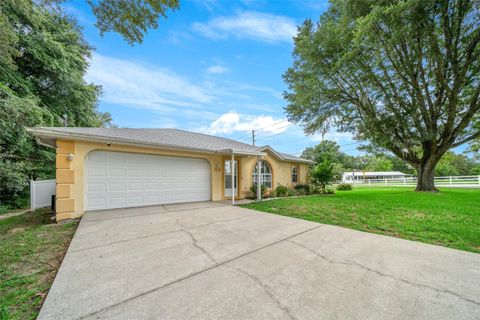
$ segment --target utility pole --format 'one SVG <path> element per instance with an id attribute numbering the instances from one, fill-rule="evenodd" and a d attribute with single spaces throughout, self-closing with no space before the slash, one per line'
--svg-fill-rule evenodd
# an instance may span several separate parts
<path id="1" fill-rule="evenodd" d="M 252 130 L 252 145 L 255 146 L 255 130 Z"/>
<path id="2" fill-rule="evenodd" d="M 65 114 L 63 116 L 63 123 L 64 127 L 67 127 L 68 123 L 68 116 L 69 115 Z"/>

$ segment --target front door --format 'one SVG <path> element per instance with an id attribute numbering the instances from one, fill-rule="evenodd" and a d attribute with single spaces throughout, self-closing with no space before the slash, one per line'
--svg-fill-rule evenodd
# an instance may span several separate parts
<path id="1" fill-rule="evenodd" d="M 231 197 L 232 195 L 232 190 L 231 186 L 232 180 L 232 175 L 231 160 L 226 160 L 224 163 L 224 196 L 227 197 Z M 236 159 L 234 162 L 234 187 L 235 191 L 233 195 L 238 196 L 238 163 Z"/>

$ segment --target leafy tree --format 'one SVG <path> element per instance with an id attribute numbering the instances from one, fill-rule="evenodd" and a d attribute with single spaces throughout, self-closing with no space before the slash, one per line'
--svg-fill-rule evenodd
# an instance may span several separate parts
<path id="1" fill-rule="evenodd" d="M 313 147 L 308 147 L 303 151 L 302 156 L 303 158 L 311 160 L 317 163 L 321 163 L 326 160 L 337 163 L 341 163 L 341 158 L 346 155 L 340 151 L 340 146 L 334 141 L 327 140 L 323 140 L 317 145 Z"/>
<path id="2" fill-rule="evenodd" d="M 476 164 L 473 160 L 469 158 L 462 154 L 456 154 L 452 151 L 448 151 L 442 158 L 439 162 L 437 166 L 435 171 L 436 175 L 441 176 L 446 176 L 467 175 L 476 174 L 472 172 L 472 171 Z"/>
<path id="3" fill-rule="evenodd" d="M 91 0 L 86 0 L 92 9 L 93 13 L 97 19 L 96 26 L 100 31 L 101 35 L 109 31 L 114 31 L 122 35 L 125 40 L 130 44 L 139 43 L 143 41 L 144 36 L 148 29 L 154 29 L 158 28 L 158 20 L 159 16 L 166 18 L 166 14 L 168 10 L 176 10 L 179 6 L 179 0 L 101 0 L 97 1 Z"/>
<path id="4" fill-rule="evenodd" d="M 411 165 L 418 173 L 417 191 L 435 191 L 434 172 L 436 165 L 448 150 L 480 137 L 480 2 L 476 0 L 443 1 L 439 0 L 332 0 L 329 8 L 316 25 L 310 19 L 304 22 L 295 38 L 294 63 L 284 76 L 290 90 L 284 94 L 289 103 L 287 110 L 290 120 L 301 123 L 308 134 L 332 125 L 343 131 L 353 132 L 359 140 L 369 141 L 373 146 L 390 152 Z"/>
<path id="5" fill-rule="evenodd" d="M 109 114 L 99 112 L 96 108 L 100 88 L 92 84 L 85 83 L 83 78 L 88 65 L 87 60 L 90 56 L 91 49 L 85 41 L 79 28 L 74 21 L 56 8 L 44 7 L 28 0 L 2 0 L 0 4 L 0 34 L 2 39 L 0 47 L 0 194 L 0 201 L 16 205 L 14 200 L 24 193 L 29 179 L 54 177 L 54 151 L 38 146 L 33 138 L 25 131 L 25 127 L 38 126 L 61 126 L 64 113 L 68 116 L 68 124 L 72 126 L 96 126 L 107 125 L 111 119 Z"/>
<path id="6" fill-rule="evenodd" d="M 333 182 L 335 174 L 334 169 L 334 164 L 328 161 L 329 160 L 324 160 L 323 162 L 316 165 L 311 171 L 311 177 L 314 184 L 318 185 L 321 189 L 321 193 L 326 193 L 326 186 L 331 184 Z"/>
<path id="7" fill-rule="evenodd" d="M 379 157 L 375 156 L 370 158 L 368 163 L 365 169 L 369 171 L 392 171 L 393 169 L 393 164 L 390 160 L 385 157 Z"/>

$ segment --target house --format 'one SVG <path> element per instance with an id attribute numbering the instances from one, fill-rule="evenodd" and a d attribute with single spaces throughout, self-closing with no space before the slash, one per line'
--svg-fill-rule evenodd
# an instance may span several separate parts
<path id="1" fill-rule="evenodd" d="M 56 203 L 57 221 L 79 217 L 86 211 L 187 202 L 244 199 L 250 192 L 250 188 L 257 178 L 258 167 L 260 167 L 261 183 L 271 190 L 279 184 L 293 186 L 307 181 L 307 169 L 311 161 L 279 152 L 268 146 L 259 147 L 220 137 L 174 129 L 89 128 L 38 127 L 27 130 L 36 137 L 39 144 L 56 149 Z"/>
<path id="2" fill-rule="evenodd" d="M 388 179 L 401 179 L 406 178 L 412 176 L 411 174 L 407 174 L 397 171 L 371 171 L 373 172 L 365 171 L 351 171 L 349 172 L 344 172 L 342 176 L 342 182 L 351 183 L 362 183 L 367 180 Z"/>

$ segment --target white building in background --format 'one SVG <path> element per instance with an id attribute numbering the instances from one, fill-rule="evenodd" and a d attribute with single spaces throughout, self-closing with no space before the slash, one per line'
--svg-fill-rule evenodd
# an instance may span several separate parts
<path id="1" fill-rule="evenodd" d="M 408 174 L 397 171 L 371 171 L 373 172 L 365 171 L 352 171 L 350 172 L 344 172 L 342 176 L 342 182 L 349 183 L 362 183 L 366 180 L 387 179 L 400 179 L 410 177 L 413 175 Z"/>

